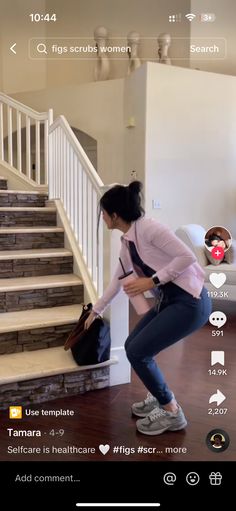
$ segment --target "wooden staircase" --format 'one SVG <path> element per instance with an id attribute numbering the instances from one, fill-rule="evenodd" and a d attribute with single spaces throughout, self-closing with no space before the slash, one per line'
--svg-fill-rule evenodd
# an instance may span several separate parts
<path id="1" fill-rule="evenodd" d="M 0 347 L 0 408 L 3 409 L 12 404 L 26 404 L 46 401 L 63 396 L 109 385 L 109 368 L 107 363 L 80 369 L 74 362 L 70 352 L 64 352 L 62 346 L 81 313 L 81 305 L 84 299 L 83 284 L 80 278 L 73 273 L 73 254 L 64 247 L 64 230 L 57 226 L 56 207 L 47 205 L 47 195 L 43 192 L 31 192 L 8 190 L 6 179 L 0 177 Z"/>

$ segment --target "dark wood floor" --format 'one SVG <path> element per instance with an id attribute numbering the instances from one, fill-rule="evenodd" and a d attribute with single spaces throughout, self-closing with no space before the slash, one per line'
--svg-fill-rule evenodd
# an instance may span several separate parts
<path id="1" fill-rule="evenodd" d="M 236 316 L 229 312 L 228 321 L 224 328 L 224 338 L 211 337 L 211 328 L 207 326 L 159 355 L 158 362 L 170 386 L 184 410 L 189 423 L 186 430 L 174 433 L 165 433 L 159 436 L 149 437 L 136 432 L 135 421 L 130 412 L 130 403 L 142 399 L 146 392 L 142 385 L 133 373 L 131 383 L 88 393 L 79 396 L 58 400 L 39 406 L 31 407 L 37 409 L 73 409 L 76 413 L 74 418 L 59 419 L 42 417 L 35 419 L 28 418 L 20 421 L 20 428 L 42 429 L 43 437 L 22 439 L 8 437 L 6 428 L 15 426 L 14 422 L 7 419 L 8 412 L 1 412 L 0 421 L 1 435 L 0 460 L 31 460 L 38 461 L 42 460 L 85 461 L 91 460 L 108 461 L 132 461 L 136 460 L 145 461 L 179 460 L 183 461 L 202 460 L 236 460 L 236 395 L 235 391 L 236 379 L 235 373 L 236 361 L 235 339 L 236 327 Z M 41 446 L 39 445 L 63 447 L 73 446 L 96 447 L 96 453 L 90 455 L 84 454 L 32 455 L 7 455 L 7 445 Z M 230 446 L 224 453 L 211 452 L 204 443 L 208 431 L 216 428 L 224 429 L 230 435 Z M 228 376 L 209 376 L 211 350 L 224 350 Z M 228 409 L 227 415 L 222 415 L 208 416 L 209 398 L 218 388 L 228 397 L 221 406 Z M 155 447 L 159 454 L 137 454 L 138 446 Z M 61 428 L 65 429 L 65 435 L 61 438 L 48 435 L 51 429 L 59 430 Z M 187 454 L 176 453 L 171 455 L 165 451 L 168 447 L 187 450 Z M 109 451 L 105 456 L 97 449 L 100 444 L 111 446 Z M 112 449 L 116 446 L 121 446 L 121 453 L 115 454 Z M 137 450 L 134 454 L 127 455 L 129 447 Z M 131 327 L 136 321 L 136 317 L 131 315 Z"/>

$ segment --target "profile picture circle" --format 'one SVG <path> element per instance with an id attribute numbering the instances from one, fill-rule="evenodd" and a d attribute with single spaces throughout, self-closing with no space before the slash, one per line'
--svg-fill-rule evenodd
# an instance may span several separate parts
<path id="1" fill-rule="evenodd" d="M 224 430 L 218 429 L 214 429 L 209 432 L 206 438 L 206 443 L 208 448 L 213 452 L 221 452 L 225 451 L 228 447 L 230 442 L 229 435 Z"/>
<path id="2" fill-rule="evenodd" d="M 211 253 L 213 249 L 219 248 L 218 247 L 224 251 L 225 252 L 231 247 L 232 243 L 232 236 L 230 232 L 224 227 L 220 226 L 213 226 L 206 232 L 205 239 L 205 246 Z"/>

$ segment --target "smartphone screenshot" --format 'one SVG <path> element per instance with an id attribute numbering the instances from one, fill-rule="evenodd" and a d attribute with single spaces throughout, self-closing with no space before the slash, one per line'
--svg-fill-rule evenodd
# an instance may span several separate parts
<path id="1" fill-rule="evenodd" d="M 0 0 L 1 13 L 0 22 L 0 462 L 3 488 L 11 510 L 14 506 L 13 495 L 29 509 L 35 504 L 46 507 L 46 493 L 57 509 L 132 508 L 188 509 L 195 503 L 202 506 L 206 497 L 217 510 L 232 495 L 236 456 L 235 398 L 236 274 L 236 152 L 235 148 L 236 108 L 236 44 L 235 35 L 236 5 L 233 0 L 32 0 L 12 1 Z"/>

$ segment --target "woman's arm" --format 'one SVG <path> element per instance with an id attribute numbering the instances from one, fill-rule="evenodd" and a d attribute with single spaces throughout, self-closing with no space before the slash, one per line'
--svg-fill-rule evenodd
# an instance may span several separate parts
<path id="1" fill-rule="evenodd" d="M 107 307 L 119 292 L 121 288 L 121 282 L 118 278 L 123 274 L 120 262 L 118 264 L 116 270 L 114 274 L 110 283 L 104 292 L 102 297 L 95 303 L 93 307 L 93 311 L 97 314 L 101 314 Z M 127 256 L 127 247 L 122 242 L 120 253 L 120 257 L 124 265 L 126 272 L 133 268 L 130 267 L 130 262 Z"/>
<path id="2" fill-rule="evenodd" d="M 156 275 L 163 284 L 174 280 L 192 264 L 198 260 L 193 253 L 176 235 L 172 230 L 165 226 L 155 221 L 154 220 L 147 229 L 146 234 L 149 240 L 153 245 L 161 250 L 171 258 L 171 261 L 166 264 L 162 269 L 157 271 Z"/>

